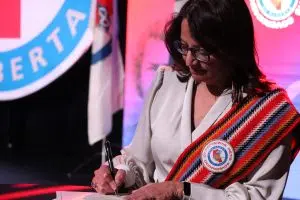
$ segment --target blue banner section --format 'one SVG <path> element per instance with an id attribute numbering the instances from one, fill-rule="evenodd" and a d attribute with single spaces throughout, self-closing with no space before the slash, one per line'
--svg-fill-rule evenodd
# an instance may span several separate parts
<path id="1" fill-rule="evenodd" d="M 16 49 L 0 53 L 0 62 L 2 82 L 0 79 L 0 92 L 11 91 L 28 85 L 42 78 L 60 65 L 63 61 L 67 59 L 81 40 L 88 27 L 91 10 L 91 0 L 87 0 L 83 1 L 79 0 L 66 0 L 51 23 L 37 36 L 32 40 L 26 44 Z"/>
<path id="2" fill-rule="evenodd" d="M 92 59 L 92 64 L 96 64 L 97 62 L 102 60 L 104 59 L 112 53 L 112 40 L 111 40 L 106 44 L 105 45 L 105 46 L 97 51 L 97 52 L 94 53 Z"/>

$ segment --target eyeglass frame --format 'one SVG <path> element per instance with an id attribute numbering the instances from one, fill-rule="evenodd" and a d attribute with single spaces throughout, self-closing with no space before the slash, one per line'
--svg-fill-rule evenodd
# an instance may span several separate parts
<path id="1" fill-rule="evenodd" d="M 188 47 L 183 49 L 182 46 L 183 45 L 181 41 L 179 40 L 175 40 L 173 43 L 174 48 L 181 54 L 185 56 L 187 55 L 188 51 L 190 51 L 193 57 L 197 60 L 201 62 L 202 62 L 206 63 L 210 61 L 210 59 L 211 53 L 208 52 L 203 48 Z M 198 57 L 201 56 L 205 57 L 207 59 L 205 60 Z M 196 55 L 196 53 L 200 53 L 201 54 L 198 56 Z"/>

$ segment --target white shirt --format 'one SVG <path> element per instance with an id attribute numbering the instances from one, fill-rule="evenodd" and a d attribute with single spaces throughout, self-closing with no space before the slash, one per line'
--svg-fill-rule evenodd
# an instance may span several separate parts
<path id="1" fill-rule="evenodd" d="M 192 133 L 191 128 L 191 105 L 194 80 L 191 77 L 188 82 L 180 82 L 177 77 L 176 72 L 163 69 L 159 69 L 155 80 L 145 103 L 137 128 L 136 133 L 131 144 L 122 150 L 122 156 L 114 160 L 116 168 L 121 168 L 127 170 L 126 187 L 136 183 L 140 186 L 152 181 L 159 182 L 163 182 L 182 151 L 202 134 L 213 124 L 218 120 L 231 108 L 232 104 L 231 95 L 230 91 L 226 91 L 220 96 L 199 125 Z M 215 189 L 207 185 L 191 183 L 191 199 L 211 200 L 234 199 L 244 200 L 249 199 L 267 199 L 272 200 L 281 199 L 286 182 L 289 168 L 291 155 L 290 148 L 290 138 L 286 138 L 278 147 L 274 149 L 264 162 L 253 172 L 246 182 L 240 183 L 233 183 L 223 190 L 221 189 Z"/>

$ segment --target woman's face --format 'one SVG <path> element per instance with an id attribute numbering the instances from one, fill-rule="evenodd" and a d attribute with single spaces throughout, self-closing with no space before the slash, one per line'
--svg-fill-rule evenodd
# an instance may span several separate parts
<path id="1" fill-rule="evenodd" d="M 225 80 L 223 80 L 223 79 L 228 76 L 224 76 L 226 73 L 225 66 L 222 66 L 220 62 L 212 55 L 210 55 L 210 59 L 206 62 L 201 61 L 197 60 L 191 51 L 192 50 L 188 50 L 188 52 L 183 57 L 184 60 L 186 65 L 189 69 L 192 76 L 197 83 L 204 82 L 209 85 L 218 85 Z M 192 38 L 189 27 L 188 23 L 189 22 L 185 19 L 184 18 L 181 24 L 181 46 L 183 46 L 194 49 L 200 49 L 201 45 L 196 41 Z M 204 55 L 200 54 L 200 60 L 207 60 L 207 55 L 203 54 Z M 199 60 L 199 55 L 198 58 Z"/>

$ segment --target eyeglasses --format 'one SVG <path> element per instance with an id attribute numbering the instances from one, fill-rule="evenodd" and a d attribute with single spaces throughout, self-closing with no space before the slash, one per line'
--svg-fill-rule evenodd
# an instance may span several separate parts
<path id="1" fill-rule="evenodd" d="M 191 51 L 192 56 L 197 60 L 201 62 L 209 62 L 210 60 L 210 56 L 211 54 L 204 49 L 202 48 L 194 48 L 196 47 L 189 48 L 187 44 L 185 44 L 178 40 L 177 40 L 173 42 L 173 44 L 176 50 L 181 54 L 185 56 L 187 55 L 188 51 Z"/>

